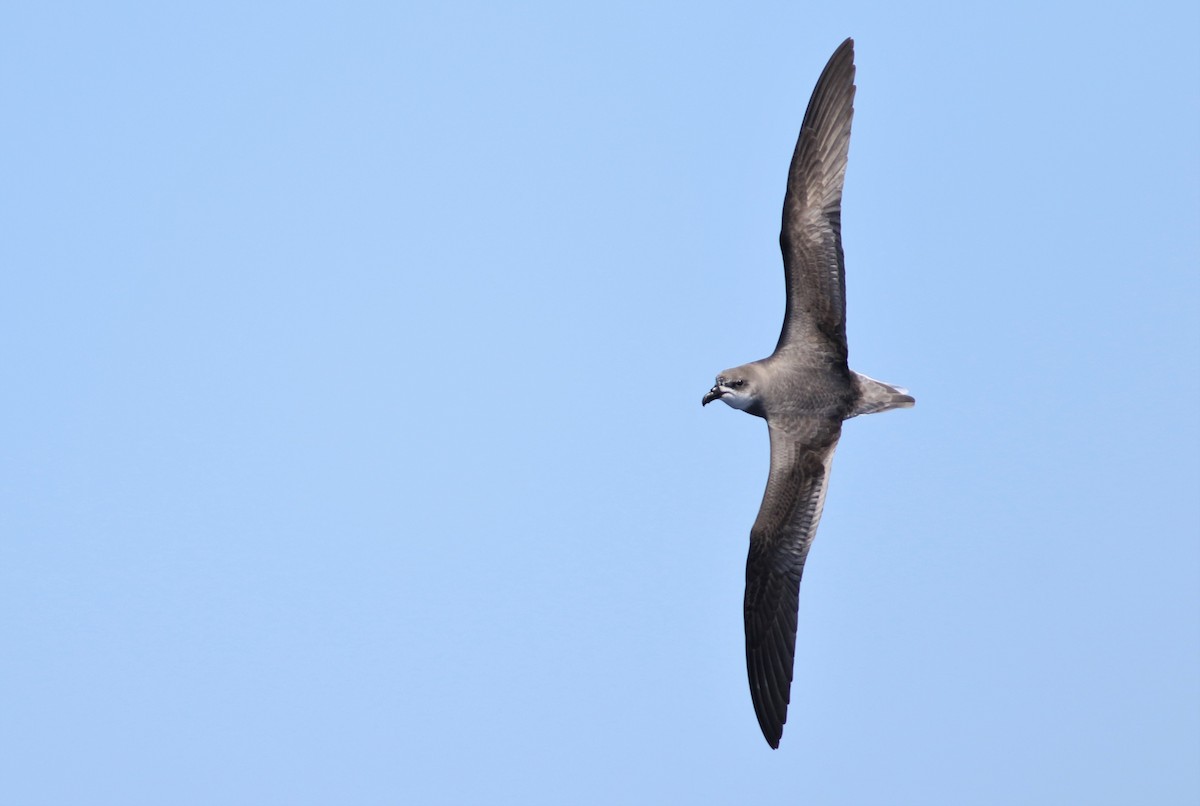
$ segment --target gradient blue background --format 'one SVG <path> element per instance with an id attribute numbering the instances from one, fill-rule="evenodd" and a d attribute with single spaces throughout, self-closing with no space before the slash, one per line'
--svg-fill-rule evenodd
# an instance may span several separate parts
<path id="1" fill-rule="evenodd" d="M 0 803 L 17 804 L 1195 804 L 1200 795 L 1200 19 L 1196 3 L 522 4 L 83 4 L 7 3 L 0 14 L 0 266 Z M 847 34 L 857 38 L 859 92 L 844 211 L 852 366 L 914 390 L 917 408 L 848 423 L 802 592 L 793 706 L 780 751 L 769 751 L 756 726 L 743 675 L 741 604 L 746 539 L 766 480 L 767 438 L 760 420 L 699 402 L 717 370 L 766 355 L 775 343 L 784 299 L 776 238 L 786 167 L 809 93 L 828 55 Z"/>

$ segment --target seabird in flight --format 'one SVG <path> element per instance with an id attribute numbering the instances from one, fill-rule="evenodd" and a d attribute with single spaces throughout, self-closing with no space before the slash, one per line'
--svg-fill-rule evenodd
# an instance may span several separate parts
<path id="1" fill-rule="evenodd" d="M 770 443 L 770 471 L 761 507 L 751 530 L 744 604 L 747 671 L 754 708 L 767 743 L 777 749 L 787 715 L 794 662 L 799 587 L 805 560 L 822 513 L 832 458 L 845 420 L 855 416 L 915 405 L 907 391 L 849 370 L 845 323 L 844 261 L 841 240 L 841 204 L 855 94 L 853 40 L 846 39 L 833 54 L 817 82 L 806 112 L 788 174 L 780 239 L 787 291 L 784 321 L 777 345 L 770 357 L 721 372 L 701 403 L 718 400 L 767 421 Z"/>

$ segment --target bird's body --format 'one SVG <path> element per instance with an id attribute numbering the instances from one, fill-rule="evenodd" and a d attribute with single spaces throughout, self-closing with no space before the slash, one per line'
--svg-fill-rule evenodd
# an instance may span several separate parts
<path id="1" fill-rule="evenodd" d="M 754 707 L 764 736 L 772 747 L 777 747 L 786 721 L 793 670 L 799 587 L 804 563 L 821 516 L 832 459 L 845 420 L 858 415 L 913 405 L 914 400 L 903 390 L 849 370 L 845 328 L 844 260 L 841 239 L 841 200 L 853 111 L 854 83 L 853 42 L 848 38 L 834 53 L 814 89 L 789 171 L 781 237 L 788 299 L 780 339 L 772 356 L 722 372 L 702 403 L 718 400 L 767 420 L 771 450 L 770 470 L 762 505 L 751 532 L 746 574 L 745 615 L 747 668 Z"/>

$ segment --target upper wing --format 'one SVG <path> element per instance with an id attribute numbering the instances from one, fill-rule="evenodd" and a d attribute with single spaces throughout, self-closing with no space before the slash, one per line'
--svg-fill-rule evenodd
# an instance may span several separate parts
<path id="1" fill-rule="evenodd" d="M 851 129 L 855 90 L 853 40 L 846 39 L 834 53 L 822 73 L 810 99 L 789 171 L 780 239 L 786 278 L 787 298 L 784 322 L 776 352 L 817 347 L 846 358 L 844 264 L 841 240 L 841 200 Z"/>
<path id="2" fill-rule="evenodd" d="M 753 704 L 765 738 L 773 748 L 778 748 L 790 698 L 797 624 L 798 594 L 804 563 L 821 516 L 832 458 L 840 435 L 841 421 L 812 418 L 780 425 L 770 425 L 771 467 L 764 499 L 752 531 L 747 565 L 744 607 L 747 668 Z"/>

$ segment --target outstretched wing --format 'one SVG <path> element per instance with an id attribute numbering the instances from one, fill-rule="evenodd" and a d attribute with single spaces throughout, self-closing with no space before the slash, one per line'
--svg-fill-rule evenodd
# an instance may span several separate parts
<path id="1" fill-rule="evenodd" d="M 789 170 L 780 240 L 787 286 L 787 298 L 784 321 L 776 352 L 806 352 L 814 349 L 846 359 L 844 261 L 841 240 L 841 202 L 853 113 L 855 65 L 852 39 L 845 40 L 833 54 L 820 77 L 809 103 Z"/>
<path id="2" fill-rule="evenodd" d="M 841 421 L 807 418 L 780 424 L 770 423 L 771 465 L 766 491 L 756 522 L 752 528 L 747 568 L 744 606 L 747 668 L 752 698 L 759 724 L 769 745 L 778 748 L 790 698 L 797 624 L 798 594 L 804 563 L 822 513 L 830 466 L 841 430 Z"/>

